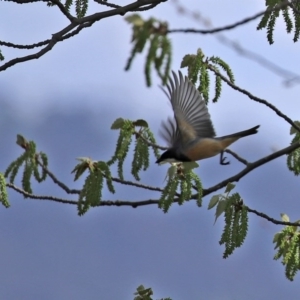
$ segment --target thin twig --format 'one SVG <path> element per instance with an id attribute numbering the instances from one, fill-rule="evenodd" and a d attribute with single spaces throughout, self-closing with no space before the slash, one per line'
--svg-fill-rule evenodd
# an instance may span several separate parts
<path id="1" fill-rule="evenodd" d="M 81 190 L 71 189 L 58 179 L 48 168 L 43 165 L 41 161 L 38 160 L 37 162 L 41 167 L 49 176 L 55 184 L 56 184 L 61 188 L 68 194 L 80 194 L 81 192 Z"/>
<path id="2" fill-rule="evenodd" d="M 233 24 L 215 28 L 211 29 L 195 29 L 191 28 L 181 29 L 171 29 L 166 32 L 169 33 L 192 33 L 209 34 L 218 33 L 218 32 L 230 30 L 254 20 L 265 14 L 266 10 L 262 11 L 263 12 L 258 13 L 251 17 L 248 17 L 244 19 Z"/>
<path id="3" fill-rule="evenodd" d="M 166 150 L 169 148 L 161 146 L 160 146 L 156 144 L 152 143 L 149 141 L 144 137 L 143 136 L 140 132 L 136 131 L 133 133 L 136 135 L 144 141 L 147 145 L 153 147 L 151 148 L 156 148 L 162 150 Z"/>
<path id="4" fill-rule="evenodd" d="M 3 46 L 19 49 L 32 49 L 38 47 L 44 46 L 48 44 L 52 40 L 48 39 L 47 40 L 32 44 L 26 45 L 15 44 L 10 42 L 0 41 L 0 45 Z"/>
<path id="5" fill-rule="evenodd" d="M 267 8 L 267 9 L 256 14 L 250 17 L 245 18 L 242 20 L 234 23 L 230 25 L 228 25 L 221 27 L 206 30 L 188 29 L 176 29 L 168 30 L 167 33 L 176 33 L 180 32 L 185 33 L 194 33 L 209 34 L 218 33 L 218 32 L 230 30 L 242 25 L 246 24 L 262 16 L 266 13 L 267 13 L 280 10 L 290 5 L 290 1 L 285 1 L 271 8 Z"/>
<path id="6" fill-rule="evenodd" d="M 51 2 L 57 6 L 60 10 L 69 20 L 69 21 L 73 23 L 78 21 L 78 19 L 69 13 L 69 12 L 62 3 L 58 0 L 42 0 L 45 2 Z"/>
<path id="7" fill-rule="evenodd" d="M 246 206 L 247 211 L 255 214 L 273 223 L 274 224 L 278 225 L 293 226 L 299 227 L 300 225 L 299 223 L 288 222 L 277 220 L 273 218 L 272 218 L 265 214 L 261 212 L 259 212 Z"/>
<path id="8" fill-rule="evenodd" d="M 115 177 L 111 177 L 111 179 L 112 181 L 120 183 L 126 185 L 134 186 L 140 188 L 156 191 L 162 192 L 163 190 L 163 189 L 156 187 L 146 185 L 138 183 L 139 182 L 135 182 L 123 180 Z"/>
<path id="9" fill-rule="evenodd" d="M 212 66 L 211 65 L 207 65 L 208 69 L 209 69 L 213 72 L 218 76 L 231 87 L 235 90 L 236 90 L 246 95 L 251 99 L 255 101 L 265 105 L 275 112 L 277 115 L 284 119 L 293 127 L 298 131 L 300 132 L 300 128 L 286 115 L 284 114 L 272 104 L 268 102 L 268 101 L 261 98 L 255 96 L 246 90 L 239 87 L 234 84 L 228 79 L 219 72 Z"/>
<path id="10" fill-rule="evenodd" d="M 231 150 L 229 149 L 227 149 L 224 151 L 230 154 L 240 162 L 247 166 L 249 163 L 248 161 L 241 157 L 237 154 Z"/>
<path id="11" fill-rule="evenodd" d="M 77 201 L 69 200 L 52 196 L 39 195 L 31 194 L 16 186 L 10 183 L 6 183 L 6 187 L 7 186 L 11 188 L 21 194 L 25 197 L 38 200 L 49 200 L 65 204 L 76 204 L 77 206 Z"/>
<path id="12" fill-rule="evenodd" d="M 102 5 L 113 8 L 118 8 L 121 6 L 116 4 L 115 4 L 107 2 L 108 1 L 94 0 L 95 2 L 101 5 Z"/>

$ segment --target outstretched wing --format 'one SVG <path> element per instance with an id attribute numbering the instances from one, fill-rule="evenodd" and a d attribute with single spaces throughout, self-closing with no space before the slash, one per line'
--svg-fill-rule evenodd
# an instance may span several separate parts
<path id="1" fill-rule="evenodd" d="M 170 100 L 173 108 L 176 125 L 176 129 L 171 120 L 168 120 L 168 124 L 163 122 L 163 128 L 166 133 L 161 135 L 173 146 L 178 143 L 187 143 L 199 137 L 205 138 L 210 137 L 214 137 L 215 133 L 211 119 L 206 105 L 199 92 L 186 76 L 184 79 L 182 74 L 179 70 L 179 79 L 174 71 L 172 71 L 174 80 L 170 76 L 167 86 L 167 91 L 162 89 Z"/>

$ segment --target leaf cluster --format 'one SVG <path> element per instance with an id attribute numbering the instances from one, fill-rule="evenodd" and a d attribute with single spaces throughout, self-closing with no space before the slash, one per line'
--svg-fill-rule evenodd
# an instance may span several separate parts
<path id="1" fill-rule="evenodd" d="M 22 187 L 25 192 L 32 194 L 31 182 L 31 178 L 34 177 L 39 183 L 45 180 L 47 176 L 47 174 L 44 168 L 39 169 L 38 163 L 39 159 L 42 161 L 43 166 L 47 167 L 48 163 L 48 159 L 45 153 L 42 152 L 38 153 L 36 151 L 36 144 L 32 141 L 27 141 L 22 135 L 17 135 L 17 144 L 24 149 L 24 152 L 14 161 L 9 165 L 4 174 L 5 178 L 9 178 L 9 183 L 13 184 L 21 166 L 23 166 L 22 183 Z"/>
<path id="2" fill-rule="evenodd" d="M 123 169 L 124 162 L 128 154 L 133 138 L 134 136 L 135 140 L 134 156 L 132 162 L 131 174 L 133 175 L 136 180 L 140 180 L 139 174 L 141 170 L 147 170 L 149 166 L 149 144 L 153 150 L 155 156 L 158 158 L 159 154 L 156 146 L 155 145 L 156 142 L 153 134 L 150 130 L 146 121 L 142 120 L 132 121 L 119 118 L 112 123 L 111 129 L 120 131 L 114 155 L 112 157 L 107 163 L 109 167 L 116 162 L 118 167 L 118 175 L 120 179 L 124 180 Z M 139 130 L 135 131 L 138 126 Z"/>
<path id="3" fill-rule="evenodd" d="M 69 13 L 72 6 L 72 5 L 74 6 L 77 18 L 82 18 L 86 15 L 88 8 L 88 0 L 74 0 L 76 1 L 70 0 L 65 0 L 64 7 Z M 47 4 L 47 6 L 51 7 L 57 5 L 51 1 L 50 0 Z"/>
<path id="4" fill-rule="evenodd" d="M 116 193 L 112 182 L 110 170 L 108 164 L 102 161 L 96 161 L 94 162 L 88 158 L 79 158 L 80 162 L 74 169 L 71 173 L 75 173 L 75 181 L 87 170 L 89 171 L 89 175 L 86 177 L 85 182 L 81 190 L 79 195 L 78 206 L 78 213 L 80 216 L 87 212 L 90 207 L 99 206 L 102 198 L 103 180 L 105 179 L 108 190 L 112 193 Z"/>
<path id="5" fill-rule="evenodd" d="M 144 73 L 145 71 L 146 82 L 147 86 L 151 86 L 151 67 L 153 66 L 164 85 L 166 83 L 170 72 L 172 55 L 171 50 L 171 43 L 166 34 L 168 29 L 168 23 L 159 21 L 154 18 L 150 18 L 147 20 L 143 20 L 139 14 L 133 14 L 125 18 L 126 21 L 132 25 L 132 41 L 133 47 L 124 70 L 129 70 L 137 53 L 142 53 L 146 45 L 149 44 L 148 51 L 146 58 L 145 66 Z"/>
<path id="6" fill-rule="evenodd" d="M 211 209 L 217 205 L 216 210 L 215 217 L 216 215 L 215 222 L 219 216 L 224 213 L 225 223 L 224 229 L 219 243 L 225 245 L 225 250 L 223 254 L 223 258 L 226 258 L 233 253 L 234 250 L 242 245 L 246 237 L 248 229 L 248 213 L 247 208 L 244 204 L 239 194 L 237 192 L 229 196 L 229 192 L 236 186 L 230 183 L 226 186 L 225 195 L 222 194 L 213 196 L 209 204 L 208 209 Z"/>
<path id="7" fill-rule="evenodd" d="M 285 267 L 285 274 L 287 278 L 292 282 L 296 274 L 300 268 L 300 232 L 298 226 L 285 226 L 282 230 L 274 235 L 273 243 L 275 244 L 275 249 L 277 249 L 277 252 L 274 257 L 275 260 L 282 258 L 282 263 Z M 290 222 L 289 217 L 285 214 L 281 214 L 282 221 Z M 300 220 L 294 222 L 300 224 Z"/>
<path id="8" fill-rule="evenodd" d="M 294 34 L 293 41 L 296 42 L 299 40 L 300 30 L 300 1 L 293 1 L 289 2 L 284 0 L 267 0 L 265 1 L 267 9 L 260 22 L 257 27 L 257 31 L 266 28 L 267 32 L 267 39 L 270 45 L 274 43 L 274 31 L 277 20 L 281 12 L 286 25 L 286 29 L 287 33 L 291 33 L 294 28 Z"/>
<path id="9" fill-rule="evenodd" d="M 206 103 L 208 103 L 209 99 L 210 80 L 209 73 L 209 67 L 213 67 L 216 71 L 220 72 L 220 68 L 225 72 L 231 82 L 234 83 L 234 76 L 232 71 L 229 65 L 225 61 L 218 57 L 213 56 L 211 57 L 205 57 L 205 56 L 201 49 L 198 49 L 196 54 L 188 54 L 183 57 L 181 64 L 181 68 L 187 67 L 188 71 L 188 77 L 195 86 L 199 78 L 199 84 L 197 88 L 202 95 Z M 220 77 L 215 75 L 215 85 L 214 90 L 215 94 L 211 102 L 217 102 L 220 97 L 222 88 L 222 81 Z"/>
<path id="10" fill-rule="evenodd" d="M 297 148 L 297 149 L 290 153 L 287 157 L 287 165 L 290 171 L 291 171 L 296 175 L 298 176 L 300 173 L 300 148 Z M 295 135 L 293 139 L 292 140 L 291 144 L 293 144 L 300 141 L 300 132 L 299 132 L 293 127 L 291 127 L 290 133 L 291 135 Z M 298 121 L 293 122 L 298 126 L 300 125 L 300 122 Z"/>
<path id="11" fill-rule="evenodd" d="M 153 294 L 153 292 L 151 288 L 146 288 L 142 285 L 140 285 L 137 289 L 137 291 L 133 294 L 135 295 L 134 300 L 153 300 L 153 298 L 151 297 Z M 173 300 L 170 298 L 163 298 L 159 300 Z"/>
<path id="12" fill-rule="evenodd" d="M 169 168 L 167 176 L 167 182 L 161 195 L 159 202 L 159 208 L 162 208 L 165 213 L 167 212 L 172 204 L 175 200 L 177 195 L 178 204 L 181 205 L 186 201 L 192 199 L 192 190 L 194 187 L 197 191 L 196 197 L 198 206 L 202 206 L 202 186 L 200 178 L 191 170 L 199 166 L 194 162 L 189 163 L 175 163 Z M 176 192 L 179 187 L 180 192 Z"/>
<path id="13" fill-rule="evenodd" d="M 6 181 L 4 176 L 0 171 L 0 201 L 4 207 L 8 208 L 10 205 L 8 199 L 8 195 L 6 185 Z"/>

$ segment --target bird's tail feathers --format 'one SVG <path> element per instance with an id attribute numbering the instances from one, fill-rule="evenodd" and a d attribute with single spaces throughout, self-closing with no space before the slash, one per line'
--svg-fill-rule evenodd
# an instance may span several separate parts
<path id="1" fill-rule="evenodd" d="M 244 137 L 255 134 L 258 132 L 258 128 L 261 126 L 259 125 L 256 126 L 250 129 L 233 134 L 226 136 L 220 137 L 221 140 L 230 138 L 234 138 L 238 139 Z"/>

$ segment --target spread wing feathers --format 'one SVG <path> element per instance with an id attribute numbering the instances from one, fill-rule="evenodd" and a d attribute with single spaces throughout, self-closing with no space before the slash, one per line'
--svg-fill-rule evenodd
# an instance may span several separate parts
<path id="1" fill-rule="evenodd" d="M 167 142 L 168 146 L 169 147 L 175 146 L 174 145 L 178 139 L 179 134 L 176 128 L 176 124 L 174 124 L 174 119 L 168 118 L 167 122 L 162 121 L 162 129 L 159 133 L 162 138 Z"/>
<path id="2" fill-rule="evenodd" d="M 207 107 L 200 94 L 195 87 L 186 76 L 184 79 L 182 74 L 179 70 L 179 79 L 174 71 L 172 71 L 174 80 L 170 76 L 167 86 L 168 93 L 164 88 L 163 90 L 169 99 L 172 105 L 177 127 L 176 131 L 174 126 L 167 129 L 167 124 L 163 125 L 165 130 L 172 139 L 172 144 L 180 141 L 185 142 L 191 141 L 198 137 L 214 137 L 215 133 Z"/>

